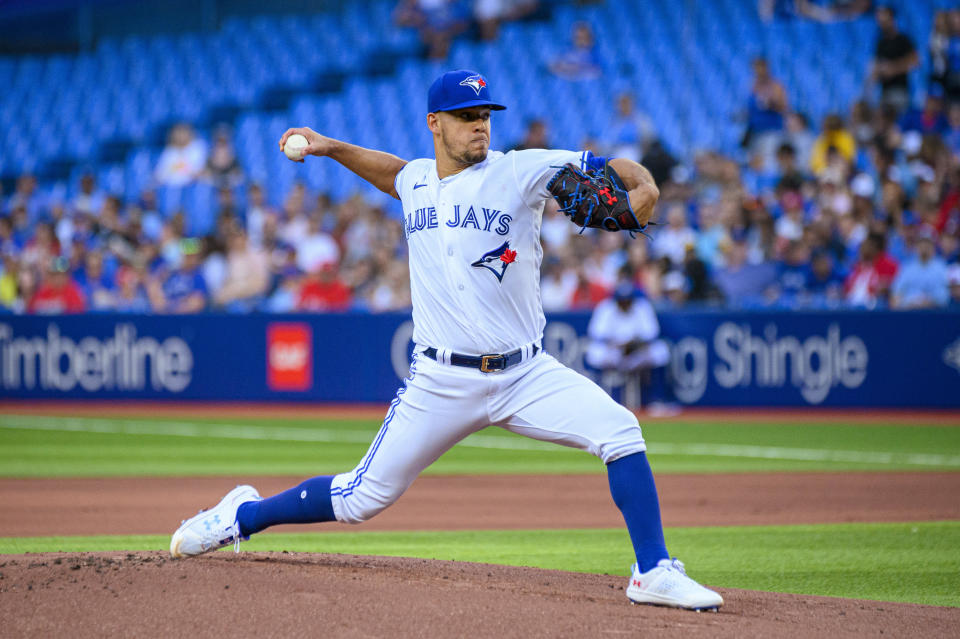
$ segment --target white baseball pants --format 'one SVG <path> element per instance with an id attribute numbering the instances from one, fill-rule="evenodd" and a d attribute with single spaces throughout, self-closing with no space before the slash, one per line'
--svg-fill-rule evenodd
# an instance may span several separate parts
<path id="1" fill-rule="evenodd" d="M 552 442 L 584 450 L 600 458 L 605 464 L 627 455 L 647 450 L 635 415 L 610 398 L 601 388 L 585 377 L 559 363 L 551 355 L 541 352 L 504 371 L 484 373 L 476 369 L 439 363 L 419 353 L 415 355 L 410 374 L 391 405 L 382 426 L 366 454 L 354 470 L 333 477 L 331 488 L 332 506 L 338 522 L 359 523 L 371 518 L 396 501 L 423 470 L 466 436 L 490 426 L 497 426 L 537 440 Z"/>

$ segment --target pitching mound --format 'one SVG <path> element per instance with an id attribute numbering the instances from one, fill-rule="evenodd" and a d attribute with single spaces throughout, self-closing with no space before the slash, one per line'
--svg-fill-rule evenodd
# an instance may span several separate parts
<path id="1" fill-rule="evenodd" d="M 626 577 L 578 574 L 535 569 L 440 561 L 333 555 L 223 552 L 190 560 L 172 560 L 162 553 L 61 553 L 0 556 L 0 615 L 6 636 L 150 637 L 201 636 L 459 637 L 464 636 L 531 637 L 591 637 L 650 634 L 667 637 L 789 637 L 874 635 L 935 637 L 952 635 L 960 625 L 960 609 L 721 589 L 727 603 L 720 613 L 698 613 L 628 604 L 623 593 Z"/>

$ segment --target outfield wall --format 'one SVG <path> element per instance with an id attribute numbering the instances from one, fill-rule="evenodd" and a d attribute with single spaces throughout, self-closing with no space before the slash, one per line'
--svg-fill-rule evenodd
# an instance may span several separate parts
<path id="1" fill-rule="evenodd" d="M 408 367 L 412 326 L 408 314 L 254 315 L 139 316 L 107 314 L 70 316 L 0 316 L 0 397 L 23 399 L 180 399 L 226 401 L 386 402 L 392 398 Z M 947 312 L 751 312 L 688 311 L 660 313 L 663 331 L 672 348 L 671 371 L 676 394 L 681 403 L 711 406 L 805 406 L 960 407 L 960 314 Z M 584 369 L 588 313 L 566 313 L 549 316 L 543 347 L 567 365 L 588 374 L 617 396 L 624 380 Z"/>

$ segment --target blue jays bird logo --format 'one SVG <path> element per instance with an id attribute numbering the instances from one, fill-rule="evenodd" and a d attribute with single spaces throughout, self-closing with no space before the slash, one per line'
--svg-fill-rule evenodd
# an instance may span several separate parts
<path id="1" fill-rule="evenodd" d="M 509 242 L 505 242 L 497 248 L 486 253 L 479 259 L 471 264 L 471 266 L 483 268 L 487 269 L 497 277 L 498 281 L 502 281 L 503 276 L 507 267 L 516 260 L 517 252 L 509 248 Z"/>
<path id="2" fill-rule="evenodd" d="M 486 87 L 487 83 L 480 75 L 474 75 L 466 78 L 458 84 L 462 86 L 467 86 L 473 89 L 479 97 L 482 88 Z"/>

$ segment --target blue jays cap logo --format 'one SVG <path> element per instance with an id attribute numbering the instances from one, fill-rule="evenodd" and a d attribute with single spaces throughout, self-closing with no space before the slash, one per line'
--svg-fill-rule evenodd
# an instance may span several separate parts
<path id="1" fill-rule="evenodd" d="M 517 252 L 509 248 L 509 242 L 504 242 L 501 246 L 484 254 L 481 258 L 472 263 L 471 266 L 483 268 L 487 269 L 497 277 L 498 281 L 502 281 L 503 276 L 507 267 L 516 260 Z"/>
<path id="2" fill-rule="evenodd" d="M 473 75 L 466 78 L 460 82 L 460 86 L 467 86 L 473 89 L 479 97 L 482 88 L 484 88 L 488 85 L 481 75 Z"/>
<path id="3" fill-rule="evenodd" d="M 427 101 L 428 113 L 434 113 L 442 111 L 448 111 L 477 106 L 487 106 L 492 110 L 501 110 L 507 108 L 493 101 L 490 96 L 490 88 L 487 80 L 479 73 L 473 70 L 462 69 L 446 72 L 435 80 L 428 91 Z"/>

